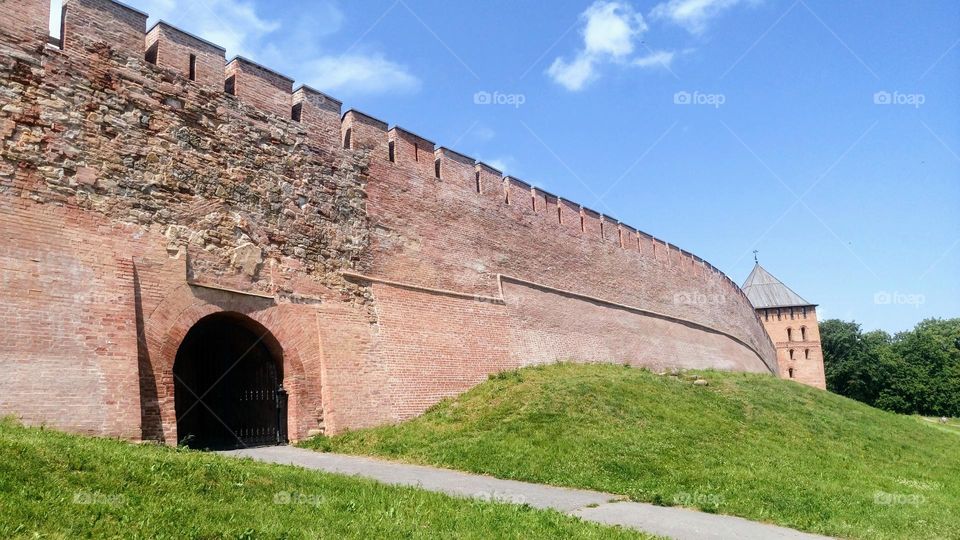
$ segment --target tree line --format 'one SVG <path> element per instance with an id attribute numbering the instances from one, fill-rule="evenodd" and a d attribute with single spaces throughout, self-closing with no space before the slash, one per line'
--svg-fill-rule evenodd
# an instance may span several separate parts
<path id="1" fill-rule="evenodd" d="M 914 329 L 893 335 L 881 330 L 863 332 L 859 323 L 831 319 L 820 322 L 827 388 L 831 391 L 882 409 L 899 413 L 937 416 L 960 417 L 960 318 L 948 319 L 928 319 L 917 324 Z"/>

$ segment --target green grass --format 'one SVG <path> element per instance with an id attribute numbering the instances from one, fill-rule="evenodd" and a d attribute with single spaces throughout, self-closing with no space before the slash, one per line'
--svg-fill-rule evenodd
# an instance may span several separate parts
<path id="1" fill-rule="evenodd" d="M 450 467 L 512 479 L 600 490 L 660 504 L 689 506 L 834 536 L 853 538 L 960 538 L 960 442 L 951 429 L 916 418 L 884 412 L 836 395 L 768 376 L 708 371 L 671 377 L 619 366 L 562 364 L 501 374 L 456 399 L 443 402 L 420 417 L 404 423 L 307 441 L 304 446 L 326 451 L 376 455 L 404 461 Z M 695 375 L 710 381 L 707 387 L 692 384 Z"/>
<path id="2" fill-rule="evenodd" d="M 650 538 L 625 530 L 593 525 L 559 513 L 518 506 L 453 498 L 412 488 L 390 487 L 359 479 L 184 450 L 103 439 L 89 438 L 18 426 L 7 420 L 0 422 L 0 538 L 334 538 L 580 538 Z"/>
<path id="3" fill-rule="evenodd" d="M 947 418 L 946 424 L 941 422 L 939 417 L 917 417 L 922 420 L 929 423 L 942 430 L 960 435 L 960 419 L 954 418 Z"/>

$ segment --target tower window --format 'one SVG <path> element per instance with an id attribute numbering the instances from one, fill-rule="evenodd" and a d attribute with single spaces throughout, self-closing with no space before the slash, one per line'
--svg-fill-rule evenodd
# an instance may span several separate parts
<path id="1" fill-rule="evenodd" d="M 790 360 L 793 360 L 794 358 L 794 351 L 795 350 L 791 349 L 789 351 L 789 356 Z"/>
<path id="2" fill-rule="evenodd" d="M 809 349 L 805 349 L 804 351 L 804 355 L 805 359 L 809 359 Z"/>
<path id="3" fill-rule="evenodd" d="M 476 173 L 475 180 L 475 184 L 476 192 L 479 193 L 481 192 L 481 180 L 480 173 L 478 170 Z M 393 160 L 392 157 L 392 150 L 391 153 L 391 161 Z"/>
<path id="4" fill-rule="evenodd" d="M 801 332 L 801 341 L 806 341 L 807 337 L 806 336 L 806 327 L 804 326 L 800 328 Z"/>
<path id="5" fill-rule="evenodd" d="M 786 329 L 787 333 L 787 337 L 788 341 L 792 341 L 792 328 L 787 327 L 789 328 Z"/>
<path id="6" fill-rule="evenodd" d="M 196 81 L 196 68 L 197 58 L 195 54 L 190 54 L 189 59 L 189 80 Z"/>
<path id="7" fill-rule="evenodd" d="M 789 378 L 793 379 L 794 377 L 794 368 L 789 368 L 788 370 Z"/>
<path id="8" fill-rule="evenodd" d="M 352 128 L 347 128 L 345 131 L 343 144 L 343 148 L 346 149 L 351 149 L 351 136 Z"/>

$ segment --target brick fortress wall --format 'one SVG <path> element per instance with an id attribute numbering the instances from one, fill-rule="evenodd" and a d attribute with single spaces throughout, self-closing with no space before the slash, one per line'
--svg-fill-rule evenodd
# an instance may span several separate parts
<path id="1" fill-rule="evenodd" d="M 234 311 L 270 333 L 282 351 L 285 384 L 290 391 L 290 431 L 292 438 L 405 419 L 503 369 L 558 360 L 611 361 L 655 368 L 702 367 L 777 372 L 776 353 L 748 301 L 733 282 L 699 257 L 576 204 L 541 191 L 414 134 L 352 110 L 341 117 L 340 102 L 306 86 L 292 91 L 292 80 L 241 57 L 226 64 L 222 49 L 161 22 L 146 32 L 146 15 L 109 0 L 67 0 L 60 43 L 46 43 L 47 1 L 7 0 L 0 30 L 0 292 L 9 307 L 0 316 L 6 332 L 0 340 L 0 412 L 78 432 L 176 441 L 172 367 L 180 341 L 196 320 L 213 313 Z"/>

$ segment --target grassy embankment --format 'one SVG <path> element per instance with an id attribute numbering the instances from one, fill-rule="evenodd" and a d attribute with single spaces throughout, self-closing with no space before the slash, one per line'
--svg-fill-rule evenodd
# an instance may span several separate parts
<path id="1" fill-rule="evenodd" d="M 853 538 L 960 538 L 960 443 L 952 427 L 884 412 L 833 394 L 767 376 L 707 371 L 671 377 L 619 366 L 562 364 L 501 374 L 457 398 L 442 402 L 420 417 L 404 423 L 310 440 L 303 445 L 325 451 L 372 455 L 398 460 L 454 468 L 506 478 L 601 490 L 659 504 L 689 506 L 829 535 Z M 696 375 L 710 381 L 707 387 L 692 384 Z"/>
<path id="2" fill-rule="evenodd" d="M 0 538 L 229 538 L 234 539 L 273 538 L 532 538 L 650 538 L 631 531 L 590 524 L 559 513 L 506 504 L 458 499 L 411 488 L 390 487 L 364 480 L 186 450 L 69 435 L 47 430 L 20 427 L 9 421 L 0 421 Z"/>

